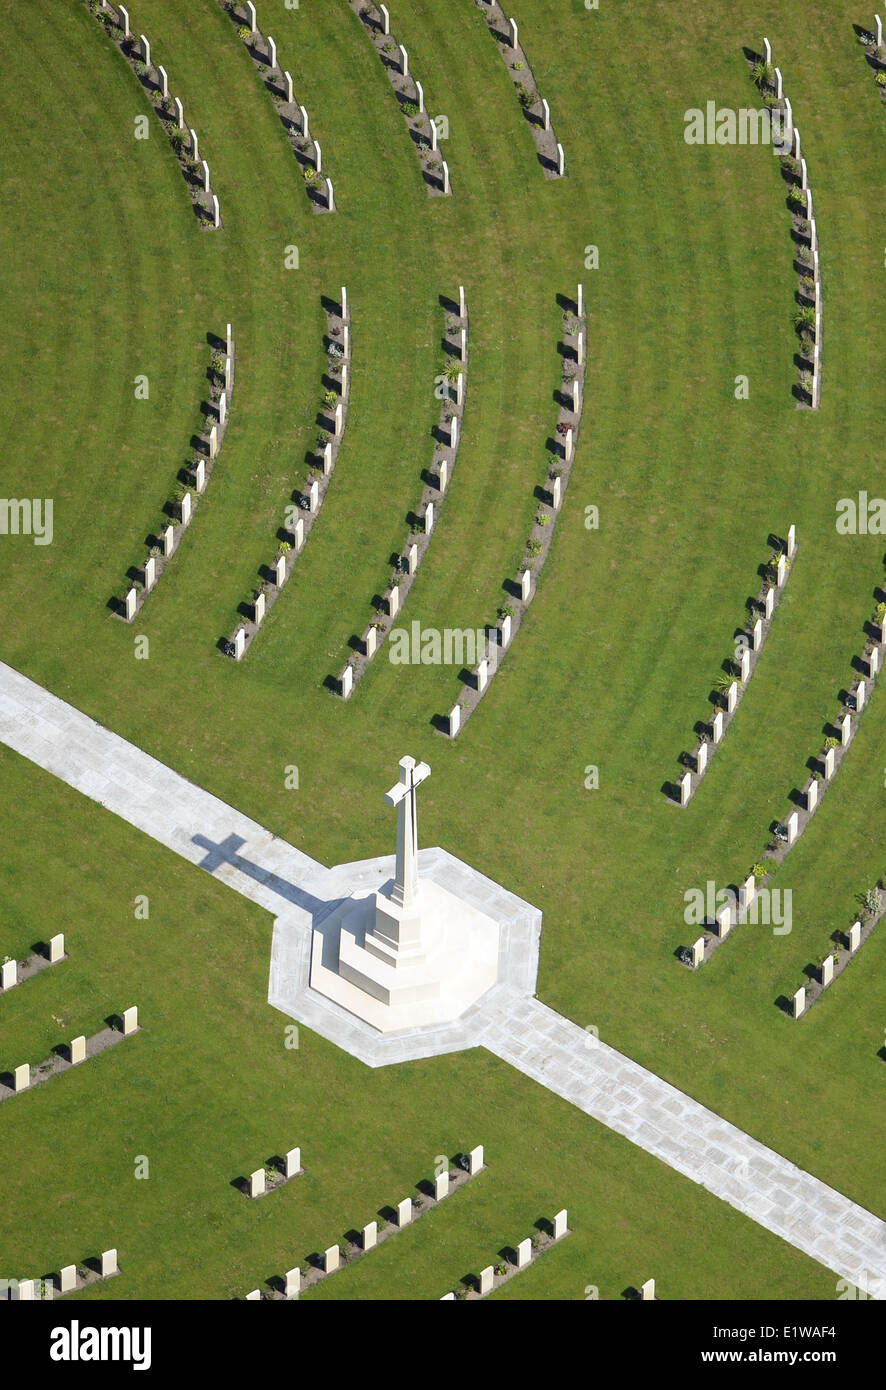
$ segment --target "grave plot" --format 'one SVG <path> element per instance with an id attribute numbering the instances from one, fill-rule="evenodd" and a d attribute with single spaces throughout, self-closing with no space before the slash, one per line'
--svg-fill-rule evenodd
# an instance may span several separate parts
<path id="1" fill-rule="evenodd" d="M 100 1256 L 87 1258 L 81 1265 L 74 1264 L 63 1267 L 58 1271 L 45 1275 L 39 1279 L 15 1279 L 6 1281 L 8 1286 L 7 1297 L 15 1301 L 31 1301 L 39 1299 L 55 1299 L 68 1293 L 78 1291 L 99 1281 L 114 1277 L 120 1273 L 117 1248 L 113 1248 L 102 1252 Z"/>
<path id="2" fill-rule="evenodd" d="M 506 651 L 521 625 L 536 589 L 539 576 L 550 552 L 556 521 L 570 480 L 581 423 L 585 394 L 587 328 L 583 286 L 579 284 L 575 300 L 559 295 L 557 301 L 562 313 L 562 341 L 557 345 L 562 361 L 562 382 L 553 395 L 558 411 L 554 434 L 547 441 L 548 452 L 543 479 L 533 492 L 539 504 L 517 580 L 505 580 L 503 587 L 510 600 L 499 609 L 497 625 L 486 631 L 485 651 L 473 671 L 461 672 L 465 691 L 447 715 L 435 715 L 432 721 L 438 732 L 455 738 L 484 695 L 500 665 Z"/>
<path id="3" fill-rule="evenodd" d="M 349 1231 L 341 1242 L 330 1246 L 325 1251 L 307 1256 L 304 1268 L 296 1267 L 269 1280 L 265 1293 L 258 1287 L 245 1296 L 246 1301 L 292 1299 L 356 1260 L 439 1204 L 485 1169 L 484 1150 L 482 1144 L 469 1152 L 456 1155 L 452 1167 L 435 1176 L 433 1183 L 424 1179 L 418 1186 L 420 1196 L 403 1198 L 394 1208 L 384 1208 L 378 1212 L 379 1219 L 370 1222 L 359 1231 Z"/>
<path id="4" fill-rule="evenodd" d="M 235 351 L 231 328 L 229 323 L 225 340 L 208 337 L 212 351 L 207 375 L 209 400 L 203 402 L 204 420 L 199 436 L 194 436 L 191 442 L 197 456 L 180 471 L 177 486 L 164 505 L 162 518 L 156 530 L 147 536 L 148 554 L 142 566 L 130 567 L 122 597 L 112 598 L 108 605 L 116 615 L 131 623 L 140 611 L 178 547 L 190 523 L 198 502 L 212 476 L 227 429 L 230 402 L 233 394 Z"/>
<path id="5" fill-rule="evenodd" d="M 886 901 L 884 897 L 884 881 L 882 877 L 874 887 L 859 895 L 860 913 L 846 930 L 837 930 L 831 934 L 831 947 L 819 963 L 806 969 L 807 982 L 787 998 L 782 996 L 777 1002 L 782 1011 L 795 1019 L 803 1016 L 850 963 L 877 926 L 886 912 Z"/>
<path id="6" fill-rule="evenodd" d="M 680 946 L 675 955 L 685 965 L 695 970 L 705 963 L 729 935 L 733 926 L 749 921 L 757 924 L 760 906 L 758 882 L 770 876 L 781 863 L 808 825 L 848 751 L 857 731 L 859 719 L 882 668 L 886 635 L 886 591 L 878 587 L 877 594 L 883 596 L 872 617 L 864 626 L 866 637 L 861 656 L 853 659 L 854 674 L 848 688 L 840 692 L 841 709 L 836 721 L 830 725 L 822 746 L 810 761 L 815 765 L 803 790 L 793 789 L 790 798 L 795 807 L 784 822 L 774 820 L 770 826 L 771 838 L 762 859 L 756 862 L 740 887 L 721 890 L 729 899 L 718 909 L 714 922 L 705 924 L 704 933 L 691 947 Z"/>
<path id="7" fill-rule="evenodd" d="M 33 1070 L 28 1062 L 17 1065 L 11 1073 L 0 1073 L 0 1103 L 75 1066 L 140 1031 L 137 1006 L 133 1006 L 124 1011 L 121 1016 L 112 1016 L 106 1021 L 109 1026 L 88 1038 L 82 1034 L 66 1045 L 61 1045 L 54 1049 L 53 1056 L 40 1064 Z"/>
<path id="8" fill-rule="evenodd" d="M 709 700 L 715 709 L 711 720 L 703 720 L 696 727 L 699 741 L 692 753 L 682 752 L 679 761 L 687 770 L 681 775 L 677 784 L 666 782 L 661 790 L 669 799 L 682 807 L 687 806 L 694 795 L 733 719 L 752 675 L 792 569 L 796 548 L 796 528 L 791 524 L 786 541 L 770 535 L 773 553 L 769 561 L 760 567 L 761 583 L 757 596 L 746 601 L 747 615 L 734 634 L 735 656 L 724 662 Z"/>
<path id="9" fill-rule="evenodd" d="M 322 379 L 323 395 L 316 419 L 320 432 L 310 458 L 305 489 L 296 489 L 277 534 L 278 546 L 272 565 L 260 568 L 260 584 L 240 606 L 241 621 L 230 639 L 220 638 L 219 648 L 237 661 L 242 660 L 283 588 L 319 514 L 331 481 L 346 426 L 350 393 L 351 350 L 349 305 L 346 287 L 342 287 L 340 301 L 322 298 L 327 317 L 327 329 L 324 341 L 327 353 L 327 370 Z"/>
<path id="10" fill-rule="evenodd" d="M 392 631 L 430 543 L 446 491 L 455 469 L 463 428 L 466 395 L 469 323 L 464 287 L 460 285 L 458 303 L 440 295 L 440 302 L 446 316 L 443 339 L 444 371 L 436 378 L 435 389 L 442 402 L 440 420 L 434 430 L 435 448 L 430 470 L 422 473 L 425 484 L 419 508 L 411 517 L 410 533 L 403 550 L 394 563 L 394 572 L 383 593 L 372 600 L 376 616 L 361 638 L 353 637 L 350 644 L 355 652 L 338 679 L 328 678 L 334 690 L 346 700 Z"/>
<path id="11" fill-rule="evenodd" d="M 875 28 L 873 32 L 867 30 L 856 24 L 853 28 L 859 41 L 865 49 L 866 61 L 875 74 L 875 80 L 880 92 L 881 100 L 886 104 L 886 60 L 883 35 L 883 22 L 880 15 L 874 15 Z"/>
<path id="12" fill-rule="evenodd" d="M 281 1187 L 295 1177 L 303 1175 L 305 1171 L 301 1163 L 301 1148 L 297 1147 L 286 1152 L 283 1156 L 275 1155 L 265 1161 L 261 1167 L 255 1170 L 247 1177 L 239 1177 L 231 1184 L 250 1199 L 257 1199 Z"/>
<path id="13" fill-rule="evenodd" d="M 217 229 L 221 226 L 219 202 L 212 188 L 208 162 L 200 159 L 198 137 L 195 130 L 186 126 L 182 101 L 170 95 L 168 74 L 163 65 L 153 65 L 150 42 L 143 33 L 136 38 L 132 30 L 130 13 L 122 4 L 113 5 L 107 0 L 84 0 L 90 12 L 94 14 L 127 61 L 150 100 L 174 151 L 189 189 L 195 213 L 202 228 Z"/>
<path id="14" fill-rule="evenodd" d="M 495 0 L 477 0 L 490 32 L 497 43 L 517 92 L 519 102 L 525 118 L 531 129 L 538 153 L 538 158 L 547 179 L 557 179 L 565 176 L 565 154 L 552 125 L 549 104 L 539 93 L 532 70 L 520 42 L 517 21 L 506 16 L 502 6 Z"/>
<path id="15" fill-rule="evenodd" d="M 778 67 L 773 67 L 771 44 L 764 38 L 764 54 L 746 52 L 753 79 L 770 114 L 773 144 L 780 153 L 781 171 L 788 189 L 787 202 L 791 217 L 791 234 L 795 251 L 794 268 L 798 276 L 797 303 L 794 320 L 798 338 L 798 349 L 795 361 L 798 368 L 798 381 L 793 391 L 801 405 L 814 409 L 821 407 L 822 294 L 817 229 L 806 162 L 802 155 L 800 133 L 794 124 L 791 100 L 785 96 L 782 73 Z"/>
<path id="16" fill-rule="evenodd" d="M 291 73 L 281 69 L 278 63 L 277 46 L 273 37 L 264 35 L 258 25 L 255 5 L 248 0 L 240 4 L 234 0 L 218 0 L 237 26 L 238 33 L 261 76 L 264 87 L 270 96 L 302 172 L 305 188 L 313 211 L 319 213 L 336 212 L 333 182 L 323 171 L 322 150 L 319 142 L 311 136 L 307 109 L 296 101 Z"/>
<path id="17" fill-rule="evenodd" d="M 358 17 L 373 43 L 392 85 L 419 159 L 428 196 L 450 196 L 452 191 L 448 163 L 440 155 L 438 129 L 426 110 L 423 85 L 410 73 L 408 53 L 403 44 L 398 44 L 391 32 L 390 14 L 387 5 L 371 3 L 367 0 L 348 0 L 350 7 Z"/>
<path id="18" fill-rule="evenodd" d="M 536 1223 L 536 1233 L 519 1242 L 516 1247 L 500 1250 L 501 1262 L 496 1265 L 490 1265 L 483 1269 L 478 1276 L 468 1275 L 461 1282 L 457 1290 L 448 1292 L 440 1301 L 468 1300 L 484 1298 L 525 1269 L 555 1244 L 571 1233 L 567 1224 L 567 1212 L 564 1208 L 556 1214 L 552 1221 L 543 1220 Z"/>
<path id="19" fill-rule="evenodd" d="M 0 995 L 8 993 L 13 987 L 24 982 L 43 970 L 68 958 L 65 948 L 64 934 L 60 933 L 52 937 L 49 942 L 39 944 L 29 956 L 19 961 L 7 957 L 0 967 Z"/>

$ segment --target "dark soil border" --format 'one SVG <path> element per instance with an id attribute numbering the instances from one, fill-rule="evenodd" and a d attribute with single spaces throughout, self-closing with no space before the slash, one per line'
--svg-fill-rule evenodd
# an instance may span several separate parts
<path id="1" fill-rule="evenodd" d="M 542 1220 L 536 1223 L 536 1235 L 533 1239 L 529 1262 L 521 1267 L 517 1268 L 517 1252 L 515 1248 L 506 1247 L 499 1251 L 500 1264 L 494 1268 L 492 1288 L 485 1293 L 480 1293 L 480 1277 L 472 1274 L 464 1276 L 459 1287 L 450 1294 L 444 1295 L 444 1300 L 453 1297 L 458 1301 L 475 1301 L 488 1297 L 508 1281 L 529 1269 L 534 1262 L 555 1245 L 560 1243 L 573 1233 L 569 1226 L 560 1237 L 555 1238 L 553 1234 L 553 1223 L 546 1220 Z M 503 1265 L 505 1271 L 499 1274 L 498 1270 Z"/>
<path id="2" fill-rule="evenodd" d="M 218 230 L 223 223 L 215 221 L 212 186 L 205 190 L 201 164 L 192 158 L 186 136 L 181 135 L 173 96 L 163 96 L 162 84 L 157 66 L 152 62 L 148 67 L 139 55 L 140 38 L 134 34 L 124 37 L 124 23 L 116 7 L 107 0 L 85 0 L 86 8 L 93 14 L 124 57 L 151 102 L 177 158 L 189 191 L 195 214 L 201 227 L 206 230 Z"/>
<path id="3" fill-rule="evenodd" d="M 149 533 L 145 540 L 149 552 L 143 565 L 129 567 L 123 597 L 113 596 L 107 604 L 114 615 L 126 622 L 135 622 L 148 597 L 156 588 L 168 564 L 176 554 L 185 531 L 192 522 L 201 498 L 207 490 L 226 435 L 234 389 L 236 352 L 233 338 L 228 353 L 228 341 L 209 333 L 207 339 L 211 349 L 211 360 L 206 372 L 208 399 L 201 403 L 204 419 L 200 434 L 192 436 L 190 443 L 196 455 L 178 471 L 176 489 L 163 505 L 163 516 L 157 531 Z M 230 358 L 230 389 L 227 394 L 227 409 L 225 422 L 221 422 L 219 401 L 225 386 L 225 361 Z M 153 556 L 156 566 L 154 583 L 150 590 L 146 589 L 146 563 Z M 127 618 L 125 595 L 131 588 L 136 592 L 135 610 L 132 618 Z M 198 493 L 196 489 L 196 470 L 201 459 L 205 470 L 203 491 Z M 186 526 L 183 520 L 183 503 L 185 494 L 191 495 L 191 516 Z M 215 459 L 210 457 L 210 434 L 213 427 L 217 429 L 217 447 Z M 167 554 L 162 534 L 172 526 L 171 547 Z"/>
<path id="4" fill-rule="evenodd" d="M 315 140 L 303 131 L 302 107 L 294 98 L 290 104 L 284 83 L 283 68 L 271 66 L 271 52 L 267 39 L 258 27 L 252 33 L 250 18 L 235 0 L 219 0 L 221 7 L 232 19 L 272 101 L 302 172 L 304 185 L 314 213 L 327 213 L 337 211 L 334 196 L 330 199 L 325 175 L 317 172 L 313 161 Z M 250 30 L 245 36 L 240 33 L 243 29 Z"/>
<path id="5" fill-rule="evenodd" d="M 859 945 L 854 952 L 850 951 L 848 930 L 835 930 L 831 935 L 832 948 L 825 954 L 834 957 L 834 972 L 830 983 L 826 985 L 822 983 L 823 963 L 807 965 L 805 969 L 805 1003 L 803 1011 L 797 1016 L 798 1020 L 806 1016 L 813 1004 L 831 987 L 838 977 L 859 954 L 864 944 L 886 913 L 886 894 L 879 912 L 872 915 L 861 910 L 852 920 L 861 926 Z M 792 998 L 781 997 L 775 1002 L 784 1014 L 793 1019 Z M 875 885 L 883 893 L 884 884 L 882 879 Z"/>
<path id="6" fill-rule="evenodd" d="M 464 317 L 460 316 L 460 304 L 441 295 L 438 300 L 446 316 L 442 341 L 443 352 L 449 361 L 458 361 L 463 377 L 462 403 L 458 405 L 455 382 L 449 383 L 441 408 L 439 424 L 432 429 L 435 446 L 430 470 L 423 470 L 422 477 L 425 483 L 419 508 L 409 516 L 410 533 L 401 553 L 392 558 L 393 574 L 383 594 L 374 596 L 372 606 L 375 615 L 369 627 L 376 631 L 376 647 L 371 656 L 368 649 L 369 629 L 363 637 L 352 636 L 349 643 L 354 652 L 346 665 L 352 669 L 352 686 L 348 698 L 374 658 L 382 649 L 393 628 L 400 625 L 405 602 L 438 525 L 444 498 L 451 484 L 462 439 L 468 379 L 469 347 L 469 317 L 466 300 Z M 326 684 L 344 699 L 342 678 L 328 677 Z M 430 534 L 426 533 L 424 520 L 429 502 L 434 504 L 433 525 Z M 416 568 L 410 573 L 407 555 L 413 544 L 417 548 Z M 458 419 L 456 446 L 451 445 L 451 421 Z M 441 489 L 441 466 L 445 460 L 447 468 L 446 490 Z M 399 601 L 396 613 L 392 613 L 393 593 L 396 589 Z M 461 357 L 461 330 L 465 331 L 465 356 Z"/>
<path id="7" fill-rule="evenodd" d="M 331 1277 L 373 1251 L 385 1240 L 412 1226 L 417 1219 L 439 1205 L 488 1169 L 486 1162 L 472 1175 L 466 1167 L 467 1155 L 459 1154 L 451 1161 L 448 1192 L 438 1200 L 433 1196 L 434 1184 L 426 1179 L 416 1185 L 419 1196 L 412 1198 L 413 1209 L 412 1220 L 403 1227 L 396 1224 L 396 1209 L 384 1206 L 376 1214 L 378 1228 L 376 1244 L 365 1251 L 359 1243 L 363 1232 L 355 1229 L 349 1230 L 339 1243 L 340 1261 L 338 1268 L 328 1273 L 322 1268 L 323 1254 L 315 1252 L 307 1256 L 299 1267 L 301 1274 L 300 1293 L 310 1289 L 323 1280 Z M 286 1301 L 284 1276 L 273 1276 L 266 1281 L 261 1295 L 263 1300 Z"/>
<path id="8" fill-rule="evenodd" d="M 406 123 L 421 166 L 423 179 L 429 196 L 451 196 L 451 180 L 446 190 L 441 151 L 432 149 L 431 120 L 426 108 L 411 114 L 406 108 L 411 105 L 418 106 L 419 93 L 412 72 L 405 78 L 400 68 L 399 50 L 400 46 L 393 33 L 385 33 L 383 18 L 377 5 L 369 0 L 348 0 L 349 6 L 358 18 L 372 42 L 387 73 Z"/>
<path id="9" fill-rule="evenodd" d="M 327 327 L 324 342 L 328 357 L 327 368 L 322 378 L 323 390 L 337 393 L 342 407 L 342 426 L 338 436 L 334 432 L 335 407 L 321 403 L 315 420 L 320 430 L 314 450 L 305 455 L 308 466 L 307 490 L 294 489 L 286 517 L 277 532 L 278 546 L 274 563 L 259 569 L 260 582 L 250 599 L 239 604 L 240 620 L 232 638 L 221 637 L 217 645 L 224 655 L 236 659 L 235 637 L 238 630 L 245 632 L 243 659 L 286 584 L 320 514 L 333 476 L 340 448 L 346 435 L 351 383 L 352 347 L 350 339 L 350 314 L 345 318 L 342 304 L 323 295 L 322 301 L 327 315 Z M 276 583 L 276 560 L 285 556 L 285 577 L 281 586 Z M 257 623 L 255 604 L 261 592 L 265 595 L 265 616 Z M 314 480 L 318 485 L 318 502 L 313 512 L 309 510 L 310 486 Z M 327 443 L 331 446 L 329 471 L 324 472 L 324 454 Z M 342 390 L 342 367 L 346 361 L 348 368 L 347 390 Z M 348 348 L 345 356 L 344 329 L 348 324 Z M 301 522 L 301 544 L 296 533 L 297 522 Z M 293 521 L 290 516 L 298 509 L 299 516 Z"/>
<path id="10" fill-rule="evenodd" d="M 557 519 L 563 508 L 578 449 L 586 397 L 585 389 L 588 355 L 586 305 L 580 318 L 578 300 L 557 294 L 557 302 L 562 314 L 562 339 L 558 344 L 563 373 L 560 387 L 553 394 L 558 408 L 555 432 L 547 441 L 550 462 L 543 480 L 534 490 L 538 506 L 517 580 L 506 579 L 501 587 L 509 598 L 499 611 L 497 624 L 487 628 L 488 681 L 480 691 L 476 670 L 460 672 L 462 691 L 451 713 L 433 715 L 431 722 L 439 734 L 452 738 L 458 736 L 488 690 L 518 632 L 537 590 L 538 582 L 553 543 Z M 565 429 L 573 429 L 572 459 L 565 458 Z M 572 391 L 575 379 L 580 383 L 579 411 L 574 411 Z M 522 574 L 531 574 L 528 598 L 522 599 Z M 561 485 L 560 505 L 555 509 L 553 487 L 558 477 Z M 507 644 L 503 640 L 503 622 L 511 620 L 511 636 Z M 459 710 L 457 728 L 452 732 L 452 712 Z M 583 334 L 582 363 L 578 362 L 578 343 Z"/>
<path id="11" fill-rule="evenodd" d="M 521 108 L 535 140 L 539 160 L 547 180 L 565 178 L 565 169 L 561 175 L 558 154 L 558 143 L 553 124 L 549 118 L 546 128 L 542 99 L 537 87 L 533 72 L 519 39 L 516 48 L 511 48 L 509 20 L 501 6 L 496 0 L 477 0 L 491 34 L 496 40 L 518 94 Z"/>
<path id="12" fill-rule="evenodd" d="M 829 778 L 825 758 L 829 749 L 825 746 L 816 754 L 809 757 L 806 765 L 811 775 L 805 790 L 793 789 L 789 798 L 798 817 L 796 836 L 790 846 L 785 840 L 783 823 L 774 820 L 770 826 L 770 839 L 766 846 L 764 862 L 771 865 L 766 875 L 759 877 L 759 886 L 780 866 L 794 845 L 798 842 L 823 800 L 854 740 L 861 716 L 869 704 L 886 659 L 886 616 L 876 611 L 864 625 L 866 637 L 861 656 L 853 658 L 854 675 L 848 688 L 839 692 L 841 710 L 837 722 L 826 724 L 823 732 L 825 739 L 835 740 L 833 770 Z M 697 968 L 691 965 L 691 949 L 683 946 L 677 948 L 675 955 L 688 969 L 699 969 L 747 917 L 751 910 L 750 901 L 744 912 L 737 914 L 725 937 L 717 936 L 714 924 L 706 922 L 702 928 L 705 940 L 703 957 Z M 809 788 L 813 780 L 819 786 L 816 806 L 811 811 L 808 806 Z M 861 713 L 857 709 L 857 695 L 862 679 L 865 683 L 865 700 Z M 886 588 L 876 587 L 874 594 L 879 604 L 886 604 Z M 874 674 L 871 665 L 871 652 L 876 648 L 878 652 L 879 669 Z M 848 717 L 847 736 L 844 744 L 842 724 Z M 738 900 L 737 885 L 728 885 Z"/>
<path id="13" fill-rule="evenodd" d="M 713 723 L 703 719 L 694 727 L 699 740 L 692 752 L 681 752 L 678 761 L 691 778 L 689 796 L 685 804 L 681 801 L 680 783 L 665 782 L 660 790 L 671 802 L 683 808 L 689 804 L 712 763 L 714 755 L 722 745 L 752 677 L 792 571 L 797 547 L 789 554 L 788 541 L 771 534 L 768 541 L 774 552 L 771 560 L 758 566 L 761 583 L 757 596 L 746 600 L 749 618 L 747 627 L 735 630 L 734 640 L 741 635 L 747 638 L 749 658 L 749 675 L 743 684 L 740 678 L 740 664 L 731 657 L 723 661 L 721 670 L 733 678 L 737 686 L 737 697 L 733 710 L 729 711 L 726 691 L 712 690 L 707 698 L 714 709 L 713 718 L 719 711 L 723 716 L 722 734 L 718 743 L 713 742 Z M 783 554 L 787 561 L 785 577 L 781 587 L 776 583 L 778 554 Z M 762 622 L 760 647 L 754 649 L 751 644 L 752 632 L 757 620 Z M 774 591 L 772 614 L 768 620 L 765 615 L 765 598 L 770 590 Z M 708 747 L 707 763 L 703 771 L 699 773 L 700 749 L 705 743 Z"/>
<path id="14" fill-rule="evenodd" d="M 812 310 L 813 324 L 797 324 L 797 349 L 794 360 L 799 374 L 793 392 L 798 408 L 820 409 L 822 366 L 820 332 L 823 316 L 819 321 L 819 335 L 817 340 L 814 324 L 816 300 L 820 309 L 823 303 L 816 222 L 816 244 L 812 244 L 812 224 L 808 217 L 811 188 L 803 186 L 802 164 L 799 151 L 797 159 L 792 153 L 779 155 L 782 176 L 787 186 L 787 205 L 791 218 L 791 234 L 794 250 L 794 269 L 798 277 L 798 286 L 795 297 L 799 312 Z M 758 81 L 754 78 L 764 104 L 771 111 L 787 111 L 784 97 L 776 97 L 777 87 L 767 76 Z M 752 76 L 757 65 L 764 62 L 765 56 L 745 48 L 744 53 Z M 818 353 L 818 378 L 815 382 L 814 359 Z M 794 142 L 792 125 L 792 150 Z"/>
<path id="15" fill-rule="evenodd" d="M 30 1085 L 19 1093 L 14 1088 L 14 1073 L 0 1072 L 0 1103 L 17 1096 L 26 1094 L 36 1086 L 59 1074 L 83 1065 L 84 1063 L 73 1064 L 70 1059 L 70 1044 L 61 1044 L 54 1048 L 52 1056 L 31 1070 Z M 105 1021 L 109 1025 L 87 1039 L 85 1062 L 110 1047 L 142 1031 L 141 1024 L 128 1034 L 122 1033 L 122 1020 L 113 1016 Z"/>

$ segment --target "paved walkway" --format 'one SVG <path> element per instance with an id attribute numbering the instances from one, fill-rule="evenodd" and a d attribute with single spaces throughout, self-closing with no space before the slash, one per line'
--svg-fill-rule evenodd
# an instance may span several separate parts
<path id="1" fill-rule="evenodd" d="M 490 1051 L 870 1294 L 886 1299 L 886 1224 L 543 1004 L 515 989 L 505 1008 L 497 1007 L 481 1037 Z M 306 924 L 328 898 L 332 877 L 326 868 L 0 662 L 0 741 L 273 913 L 303 907 Z"/>

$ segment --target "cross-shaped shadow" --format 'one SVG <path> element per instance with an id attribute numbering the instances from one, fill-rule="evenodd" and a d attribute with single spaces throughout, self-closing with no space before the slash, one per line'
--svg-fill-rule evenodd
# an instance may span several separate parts
<path id="1" fill-rule="evenodd" d="M 233 833 L 222 842 L 217 844 L 204 835 L 192 836 L 192 842 L 207 851 L 206 858 L 197 865 L 212 874 L 225 862 L 285 900 L 310 914 L 312 918 L 319 912 L 326 909 L 328 905 L 326 901 L 313 895 L 240 855 L 237 851 L 247 842 L 241 837 Z"/>

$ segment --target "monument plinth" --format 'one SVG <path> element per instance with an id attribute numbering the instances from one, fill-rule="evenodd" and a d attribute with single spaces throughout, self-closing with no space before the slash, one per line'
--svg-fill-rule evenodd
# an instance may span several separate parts
<path id="1" fill-rule="evenodd" d="M 316 926 L 312 935 L 310 987 L 383 1033 L 454 1021 L 495 984 L 498 976 L 500 923 L 436 880 L 419 878 L 416 806 L 416 789 L 430 774 L 430 767 L 407 757 L 400 760 L 400 781 L 384 796 L 387 804 L 398 809 L 396 876 L 376 891 L 353 892 Z"/>

